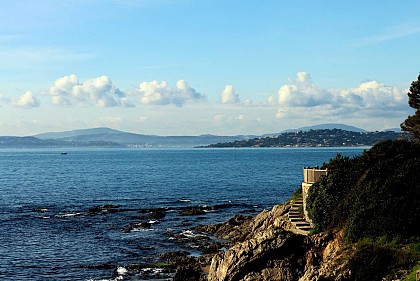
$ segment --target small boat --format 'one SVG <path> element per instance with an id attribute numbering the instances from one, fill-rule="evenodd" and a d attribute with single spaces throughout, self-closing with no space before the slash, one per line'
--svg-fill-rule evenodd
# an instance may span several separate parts
<path id="1" fill-rule="evenodd" d="M 67 152 L 61 152 L 61 155 L 67 155 Z"/>

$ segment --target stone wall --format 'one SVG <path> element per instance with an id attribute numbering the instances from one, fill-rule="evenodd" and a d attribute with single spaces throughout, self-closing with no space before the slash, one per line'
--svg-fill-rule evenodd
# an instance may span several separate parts
<path id="1" fill-rule="evenodd" d="M 303 204 L 303 208 L 306 220 L 312 225 L 312 221 L 309 219 L 308 214 L 306 208 L 306 201 L 309 190 L 311 186 L 323 176 L 327 175 L 327 170 L 325 169 L 312 168 L 308 167 L 309 168 L 304 168 L 303 175 L 304 173 L 304 180 L 302 183 L 302 190 Z"/>

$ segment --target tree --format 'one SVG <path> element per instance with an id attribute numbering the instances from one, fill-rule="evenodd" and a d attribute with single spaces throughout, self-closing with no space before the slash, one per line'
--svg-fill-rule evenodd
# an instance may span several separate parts
<path id="1" fill-rule="evenodd" d="M 416 111 L 414 115 L 412 115 L 408 116 L 406 120 L 401 124 L 401 129 L 404 131 L 410 132 L 416 139 L 420 140 L 420 74 L 417 81 L 413 81 L 411 84 L 408 94 L 409 100 L 409 106 L 417 110 Z"/>

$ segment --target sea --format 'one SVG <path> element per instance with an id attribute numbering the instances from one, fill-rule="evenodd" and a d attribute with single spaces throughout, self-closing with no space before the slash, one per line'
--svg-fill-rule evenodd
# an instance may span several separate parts
<path id="1" fill-rule="evenodd" d="M 184 251 L 193 256 L 198 256 L 202 254 L 192 246 L 181 243 L 175 237 L 182 235 L 197 235 L 193 228 L 200 224 L 212 224 L 224 222 L 236 214 L 253 215 L 289 199 L 302 183 L 304 166 L 320 166 L 338 153 L 350 157 L 361 154 L 367 147 L 357 148 L 316 148 L 184 149 L 98 149 L 66 149 L 66 153 L 56 149 L 0 149 L 0 280 L 170 280 L 170 274 L 152 274 L 153 268 L 146 265 L 162 262 L 160 254 L 172 251 Z M 183 210 L 199 206 L 207 208 L 205 214 L 180 216 Z M 158 218 L 146 217 L 149 212 L 158 208 L 165 214 Z M 130 270 L 134 265 L 140 265 L 141 270 Z"/>

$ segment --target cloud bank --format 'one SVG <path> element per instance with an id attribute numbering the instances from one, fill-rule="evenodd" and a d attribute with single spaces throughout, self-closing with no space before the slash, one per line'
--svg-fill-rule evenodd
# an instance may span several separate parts
<path id="1" fill-rule="evenodd" d="M 147 81 L 139 83 L 137 87 L 123 91 L 118 88 L 107 75 L 82 81 L 74 74 L 56 79 L 46 91 L 38 92 L 39 99 L 35 92 L 29 91 L 17 97 L 0 96 L 0 104 L 9 105 L 0 107 L 6 116 L 19 116 L 23 120 L 33 120 L 34 116 L 29 110 L 22 110 L 18 113 L 14 108 L 34 108 L 46 105 L 49 98 L 51 105 L 39 118 L 48 126 L 58 130 L 59 124 L 67 124 L 67 129 L 71 129 L 70 123 L 77 127 L 84 126 L 108 126 L 122 129 L 129 128 L 133 131 L 148 128 L 148 133 L 173 134 L 194 134 L 202 133 L 227 134 L 245 134 L 268 133 L 301 126 L 331 122 L 348 124 L 367 129 L 386 129 L 396 127 L 411 113 L 407 101 L 407 89 L 389 86 L 377 81 L 367 81 L 355 86 L 343 89 L 325 88 L 316 84 L 308 72 L 298 72 L 294 78 L 289 78 L 289 83 L 279 86 L 277 93 L 273 92 L 266 102 L 258 100 L 254 103 L 247 99 L 242 100 L 232 85 L 226 85 L 213 102 L 207 101 L 207 97 L 194 89 L 186 80 L 180 80 L 172 87 L 165 81 Z M 61 118 L 57 124 L 53 124 L 44 116 L 57 116 L 61 114 L 61 106 L 67 107 L 66 119 Z M 128 110 L 124 108 L 138 106 L 137 110 Z M 104 110 L 104 108 L 115 108 L 111 110 Z M 12 110 L 10 115 L 6 110 Z"/>
<path id="2" fill-rule="evenodd" d="M 381 117 L 388 117 L 399 112 L 407 110 L 407 103 L 406 90 L 392 86 L 388 86 L 376 81 L 370 81 L 362 83 L 353 88 L 345 89 L 327 89 L 317 86 L 312 80 L 308 72 L 298 72 L 296 79 L 289 79 L 290 84 L 281 86 L 278 92 L 276 104 L 275 98 L 270 97 L 268 103 L 272 105 L 278 106 L 277 118 L 283 118 L 289 116 L 295 116 L 300 114 L 304 111 L 308 111 L 319 116 L 332 116 L 351 117 L 356 115 Z"/>

